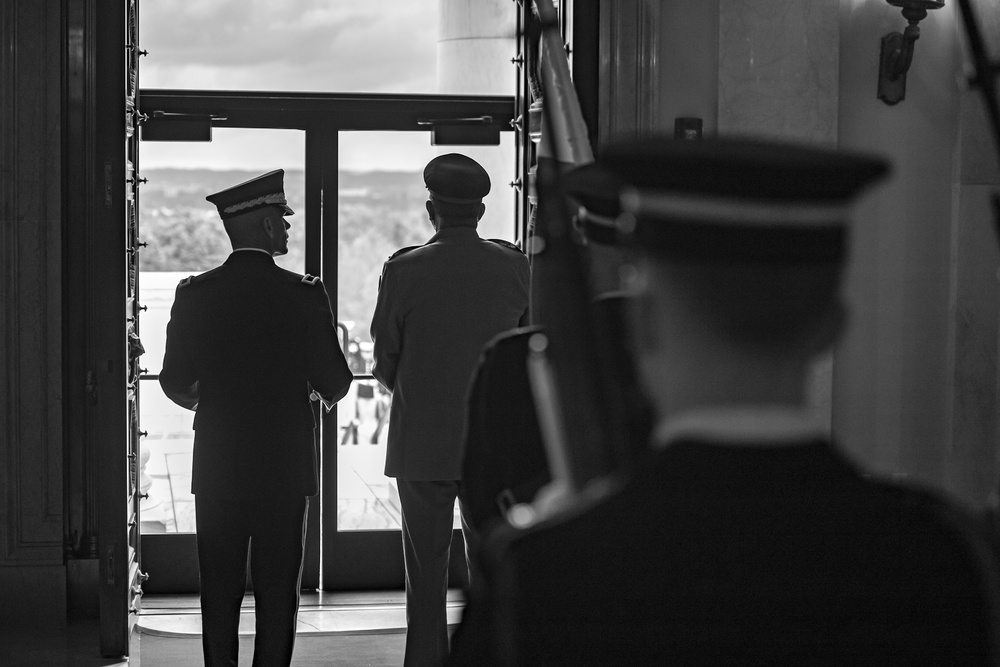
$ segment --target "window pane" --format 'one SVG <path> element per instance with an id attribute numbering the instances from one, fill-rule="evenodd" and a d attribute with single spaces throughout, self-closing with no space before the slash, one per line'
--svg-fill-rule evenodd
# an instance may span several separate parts
<path id="1" fill-rule="evenodd" d="M 148 309 L 140 314 L 139 334 L 145 350 L 140 365 L 157 375 L 162 367 L 167 324 L 177 284 L 183 278 L 216 267 L 228 257 L 232 248 L 214 206 L 205 200 L 206 196 L 275 168 L 285 168 L 285 194 L 296 215 L 289 217 L 289 254 L 275 259 L 280 266 L 299 273 L 304 273 L 304 137 L 301 131 L 214 129 L 212 143 L 142 143 L 142 176 L 149 179 L 140 189 L 139 239 L 149 244 L 139 252 L 139 277 L 140 303 Z M 163 394 L 156 380 L 143 380 L 140 385 L 140 428 L 149 434 L 140 441 L 140 492 L 147 495 L 140 503 L 141 533 L 195 532 L 194 498 L 190 491 L 194 432 L 192 426 L 194 413 L 177 406 Z M 262 162 L 248 160 L 248 156 L 272 156 L 279 145 L 285 155 L 271 166 L 250 170 L 245 165 Z M 205 165 L 213 168 L 195 168 L 190 165 Z"/>
<path id="2" fill-rule="evenodd" d="M 370 374 L 372 357 L 370 326 L 383 262 L 395 251 L 406 246 L 423 244 L 434 234 L 424 207 L 427 196 L 422 177 L 423 166 L 436 155 L 447 152 L 462 152 L 479 161 L 491 175 L 491 192 L 485 201 L 487 209 L 478 229 L 481 237 L 515 240 L 515 195 L 509 184 L 513 172 L 513 134 L 504 133 L 499 147 L 429 147 L 426 133 L 340 132 L 341 163 L 351 164 L 348 155 L 368 155 L 363 171 L 342 170 L 339 176 L 337 319 L 348 328 L 348 357 L 355 374 Z M 357 379 L 338 408 L 338 530 L 374 530 L 399 529 L 399 503 L 394 481 L 383 475 L 391 395 L 375 380 Z M 454 526 L 461 526 L 457 512 Z M 410 156 L 400 163 L 399 155 Z"/>
<path id="3" fill-rule="evenodd" d="M 143 88 L 268 91 L 513 94 L 516 76 L 509 62 L 513 56 L 516 4 L 507 0 L 380 0 L 372 3 L 349 0 L 290 0 L 286 2 L 259 0 L 143 0 L 140 13 L 140 46 L 150 54 L 141 61 L 140 84 Z"/>

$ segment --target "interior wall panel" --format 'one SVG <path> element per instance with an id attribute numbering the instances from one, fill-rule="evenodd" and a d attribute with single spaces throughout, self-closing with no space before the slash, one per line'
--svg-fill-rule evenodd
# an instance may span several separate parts
<path id="1" fill-rule="evenodd" d="M 61 330 L 60 301 L 60 90 L 60 15 L 58 5 L 17 0 L 3 4 L 2 50 L 5 57 L 2 68 L 4 100 L 0 125 L 4 191 L 0 211 L 3 229 L 2 256 L 4 317 L 1 371 L 4 381 L 3 420 L 4 542 L 3 562 L 62 562 Z"/>
<path id="2" fill-rule="evenodd" d="M 65 623 L 65 570 L 63 566 L 63 501 L 61 357 L 61 113 L 61 8 L 59 3 L 11 0 L 0 4 L 0 149 L 0 298 L 3 306 L 0 321 L 0 491 L 0 586 L 6 603 L 0 606 L 0 624 L 19 625 L 41 621 Z"/>
<path id="3" fill-rule="evenodd" d="M 658 116 L 657 93 L 660 77 L 659 43 L 661 4 L 658 0 L 620 0 L 613 3 L 601 3 L 599 35 L 600 45 L 599 78 L 601 82 L 599 102 L 599 142 L 639 137 L 656 129 Z"/>

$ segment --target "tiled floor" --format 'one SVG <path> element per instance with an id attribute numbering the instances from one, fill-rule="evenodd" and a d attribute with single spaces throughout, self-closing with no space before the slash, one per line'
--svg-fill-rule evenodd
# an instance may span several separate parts
<path id="1" fill-rule="evenodd" d="M 0 664 L 4 667 L 126 667 L 130 664 L 123 660 L 102 658 L 100 652 L 98 620 L 87 620 L 72 621 L 65 627 L 54 629 L 48 626 L 43 628 L 0 631 Z"/>
<path id="2" fill-rule="evenodd" d="M 30 630 L 0 632 L 0 667 L 128 667 L 141 664 L 137 648 L 143 636 L 187 638 L 196 637 L 200 632 L 200 618 L 196 596 L 145 596 L 143 610 L 133 631 L 133 657 L 128 661 L 100 657 L 99 626 L 96 620 L 72 621 L 67 627 L 54 629 L 48 627 Z M 299 619 L 299 635 L 304 636 L 339 636 L 402 633 L 405 626 L 405 607 L 403 593 L 395 591 L 377 591 L 350 593 L 323 593 L 303 595 Z M 449 591 L 448 613 L 449 625 L 459 623 L 464 603 L 461 591 Z M 240 629 L 241 636 L 252 636 L 253 618 L 253 599 L 250 594 L 245 601 Z M 156 662 L 145 646 L 141 656 L 148 662 Z"/>

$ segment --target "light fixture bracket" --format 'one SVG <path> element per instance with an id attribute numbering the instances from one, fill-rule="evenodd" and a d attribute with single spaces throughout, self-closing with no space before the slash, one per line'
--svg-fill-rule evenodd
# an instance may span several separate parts
<path id="1" fill-rule="evenodd" d="M 888 4 L 902 8 L 902 13 L 908 24 L 902 33 L 894 32 L 884 35 L 881 41 L 878 86 L 878 98 L 889 105 L 894 105 L 905 98 L 906 86 L 906 75 L 912 62 L 915 43 L 920 34 L 918 23 L 927 16 L 928 10 L 938 9 L 944 6 L 944 0 L 887 0 Z"/>

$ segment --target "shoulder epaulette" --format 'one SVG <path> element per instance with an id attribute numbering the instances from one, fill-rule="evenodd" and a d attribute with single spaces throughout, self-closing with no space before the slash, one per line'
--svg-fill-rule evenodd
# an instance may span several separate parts
<path id="1" fill-rule="evenodd" d="M 510 242 L 503 239 L 498 239 L 490 238 L 489 241 L 510 249 L 514 250 L 522 254 L 524 254 L 521 248 L 515 244 Z"/>
<path id="2" fill-rule="evenodd" d="M 316 285 L 320 279 L 318 276 L 313 276 L 309 274 L 306 274 L 302 277 L 301 282 L 310 285 Z"/>
<path id="3" fill-rule="evenodd" d="M 405 247 L 398 250 L 393 253 L 389 256 L 387 261 L 392 259 L 405 253 L 420 247 L 422 246 L 408 246 L 410 247 Z"/>
<path id="4" fill-rule="evenodd" d="M 179 282 L 178 287 L 182 287 L 186 286 L 190 284 L 193 278 L 193 276 L 187 276 Z"/>

